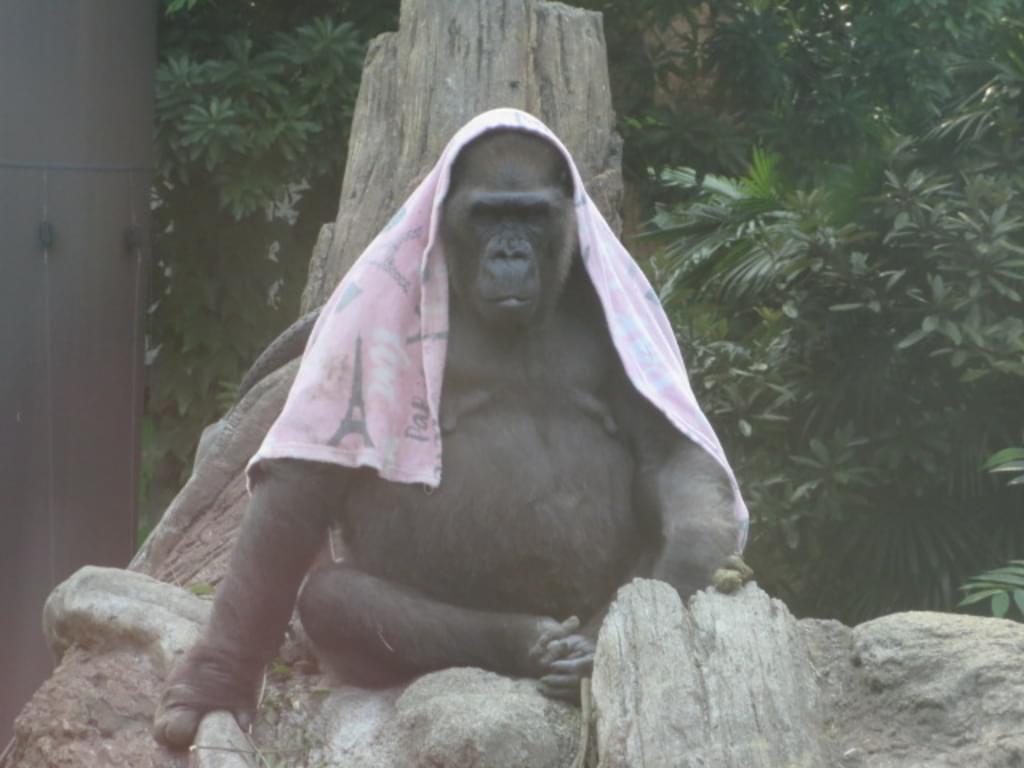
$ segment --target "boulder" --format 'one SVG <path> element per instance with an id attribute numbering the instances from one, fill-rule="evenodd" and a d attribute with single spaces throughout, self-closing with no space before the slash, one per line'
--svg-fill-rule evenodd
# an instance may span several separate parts
<path id="1" fill-rule="evenodd" d="M 43 630 L 51 650 L 59 661 L 72 646 L 97 652 L 134 648 L 147 655 L 156 666 L 166 674 L 175 659 L 194 643 L 209 615 L 210 604 L 181 589 L 138 573 L 111 568 L 85 566 L 55 588 L 44 605 Z"/>
<path id="2" fill-rule="evenodd" d="M 255 768 L 266 765 L 395 768 L 444 765 L 453 768 L 596 766 L 603 768 L 752 768 L 843 766 L 847 768 L 1007 768 L 1024 765 L 1024 625 L 1003 620 L 925 612 L 894 614 L 851 629 L 833 621 L 795 620 L 783 604 L 750 583 L 733 596 L 705 590 L 684 604 L 669 585 L 640 579 L 620 589 L 599 635 L 588 715 L 592 738 L 581 738 L 579 709 L 541 697 L 532 681 L 508 679 L 479 669 L 450 669 L 426 675 L 403 687 L 368 691 L 339 683 L 319 672 L 296 631 L 270 670 L 253 734 L 244 734 L 228 712 L 206 716 L 188 757 L 158 748 L 148 734 L 157 694 L 166 669 L 188 645 L 208 611 L 209 601 L 140 574 L 89 566 L 57 588 L 46 607 L 47 634 L 62 663 L 16 721 L 16 741 L 0 766 L 131 766 L 219 768 Z"/>
<path id="3" fill-rule="evenodd" d="M 955 768 L 965 766 L 999 768 L 1024 765 L 1024 625 L 1001 619 L 922 612 L 890 615 L 859 625 L 852 630 L 851 668 L 852 690 L 834 692 L 833 697 L 845 718 L 839 740 L 848 766 Z"/>

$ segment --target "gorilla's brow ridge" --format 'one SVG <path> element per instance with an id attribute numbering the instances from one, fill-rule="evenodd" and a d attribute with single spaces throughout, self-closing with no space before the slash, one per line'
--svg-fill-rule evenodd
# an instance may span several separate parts
<path id="1" fill-rule="evenodd" d="M 502 210 L 513 210 L 525 212 L 542 212 L 557 207 L 565 198 L 565 194 L 554 188 L 522 192 L 516 191 L 496 191 L 490 192 L 478 191 L 472 194 L 471 209 L 474 212 L 486 212 Z"/>

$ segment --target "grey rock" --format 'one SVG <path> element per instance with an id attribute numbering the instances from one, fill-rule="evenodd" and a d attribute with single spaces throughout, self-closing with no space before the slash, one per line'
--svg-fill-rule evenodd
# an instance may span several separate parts
<path id="1" fill-rule="evenodd" d="M 141 574 L 119 569 L 84 566 L 55 588 L 44 605 L 43 626 L 49 646 L 59 660 L 71 645 L 101 651 L 130 647 L 146 653 L 165 672 L 176 657 L 193 644 L 209 614 L 210 604 L 181 589 Z"/>
<path id="2" fill-rule="evenodd" d="M 510 679 L 477 669 L 452 669 L 422 677 L 407 688 L 396 703 L 396 719 L 392 727 L 400 749 L 401 765 L 423 767 L 443 765 L 447 768 L 565 768 L 575 754 L 580 714 L 576 708 L 549 700 L 539 694 L 533 681 Z"/>
<path id="3" fill-rule="evenodd" d="M 705 590 L 684 606 L 672 588 L 659 582 L 638 580 L 620 590 L 599 637 L 593 682 L 595 747 L 600 767 L 841 766 L 845 768 L 1010 768 L 1024 765 L 1024 626 L 1008 621 L 935 613 L 899 613 L 851 629 L 833 621 L 795 621 L 783 605 L 750 584 L 732 597 Z M 365 768 L 527 766 L 541 768 L 569 765 L 578 747 L 579 711 L 539 696 L 532 681 L 509 679 L 477 669 L 452 669 L 423 676 L 406 687 L 377 691 L 332 686 L 320 676 L 301 674 L 269 683 L 254 735 L 243 734 L 229 713 L 212 713 L 204 719 L 189 763 L 197 768 L 247 768 L 264 763 Z M 63 764 L 118 765 L 118 757 L 145 752 L 155 689 L 152 683 L 192 641 L 208 614 L 209 604 L 181 589 L 132 572 L 86 566 L 57 588 L 46 605 L 45 624 L 50 645 L 74 663 L 62 666 L 17 723 L 12 766 L 45 765 L 59 753 Z M 45 719 L 47 708 L 74 711 L 77 706 L 89 713 L 82 721 Z M 157 765 L 177 765 L 162 752 Z"/>
<path id="4" fill-rule="evenodd" d="M 193 461 L 193 472 L 205 461 L 209 454 L 209 450 L 219 442 L 220 436 L 225 426 L 225 419 L 218 419 L 218 420 L 206 426 L 201 432 Z"/>
<path id="5" fill-rule="evenodd" d="M 442 765 L 448 768 L 565 768 L 575 751 L 580 714 L 575 708 L 541 697 L 532 681 L 512 680 L 479 669 L 459 668 L 428 674 L 404 687 L 375 691 L 343 686 L 332 689 L 320 704 L 312 705 L 305 697 L 295 716 L 305 718 L 304 733 L 296 738 L 294 726 L 289 737 L 278 738 L 312 745 L 305 759 L 306 764 L 355 768 L 427 768 Z M 260 743 L 268 743 L 266 728 L 261 724 L 255 733 Z"/>
<path id="6" fill-rule="evenodd" d="M 323 747 L 315 754 L 327 765 L 337 765 L 349 768 L 397 768 L 402 765 L 391 727 L 395 714 L 395 704 L 401 693 L 400 688 L 377 691 L 345 686 L 333 690 L 322 704 L 319 728 Z"/>
<path id="7" fill-rule="evenodd" d="M 976 768 L 1018 768 L 1024 765 L 1024 625 L 1006 620 L 925 612 L 894 614 L 854 627 L 852 661 L 858 686 L 846 691 L 843 707 L 847 720 L 842 739 L 844 751 L 863 754 L 864 765 L 881 768 L 951 768 L 970 765 Z"/>
<path id="8" fill-rule="evenodd" d="M 325 283 L 326 275 L 325 271 L 334 238 L 335 224 L 331 222 L 322 225 L 310 259 L 306 282 L 301 299 L 300 310 L 303 315 L 319 306 L 317 299 L 321 291 L 320 287 Z"/>
<path id="9" fill-rule="evenodd" d="M 257 750 L 249 738 L 244 734 L 231 714 L 218 711 L 206 715 L 200 724 L 191 753 L 190 768 L 256 768 L 260 765 Z"/>
<path id="10" fill-rule="evenodd" d="M 13 741 L 0 759 L 2 768 L 184 768 L 186 756 L 155 748 L 150 734 L 155 706 L 154 693 L 161 685 L 165 673 L 138 646 L 127 643 L 123 649 L 93 650 L 75 645 L 66 651 L 58 668 L 34 695 L 15 721 Z"/>
<path id="11" fill-rule="evenodd" d="M 275 689 L 263 703 L 253 737 L 243 734 L 229 713 L 212 713 L 203 720 L 192 758 L 198 768 L 247 768 L 265 759 L 282 761 L 286 765 L 343 766 L 347 768 L 426 768 L 443 765 L 447 768 L 563 768 L 570 762 L 577 746 L 580 714 L 576 708 L 543 698 L 532 681 L 512 680 L 479 669 L 456 668 L 425 675 L 406 687 L 370 691 L 349 686 L 334 687 L 324 696 L 314 696 L 312 687 L 294 683 Z"/>

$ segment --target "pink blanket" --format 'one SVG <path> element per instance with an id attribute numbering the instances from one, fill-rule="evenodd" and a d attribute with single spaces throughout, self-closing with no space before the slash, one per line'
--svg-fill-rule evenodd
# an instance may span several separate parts
<path id="1" fill-rule="evenodd" d="M 673 331 L 648 280 L 609 227 L 586 192 L 571 156 L 555 135 L 535 117 L 515 109 L 496 109 L 475 117 L 453 136 L 437 164 L 350 269 L 325 305 L 312 332 L 297 375 L 283 410 L 248 466 L 268 458 L 293 458 L 375 468 L 384 480 L 438 486 L 442 477 L 442 443 L 438 415 L 447 341 L 448 276 L 438 232 L 441 205 L 448 189 L 452 165 L 461 148 L 487 130 L 502 127 L 521 129 L 544 137 L 562 152 L 573 173 L 581 255 L 601 301 L 615 347 L 635 387 L 667 416 L 675 427 L 713 456 L 727 472 L 736 495 L 735 514 L 741 524 L 740 549 L 745 545 L 748 513 L 721 445 L 695 399 Z"/>

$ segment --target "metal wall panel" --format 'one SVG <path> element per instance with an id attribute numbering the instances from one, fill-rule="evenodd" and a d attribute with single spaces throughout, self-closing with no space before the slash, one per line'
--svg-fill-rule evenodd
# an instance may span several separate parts
<path id="1" fill-rule="evenodd" d="M 144 271 L 147 254 L 156 4 L 149 0 L 0 0 L 0 618 L 0 748 L 9 736 L 14 716 L 52 667 L 41 631 L 41 604 L 53 586 L 84 563 L 124 566 L 134 548 L 141 377 L 141 319 L 145 304 Z"/>

